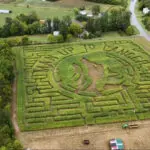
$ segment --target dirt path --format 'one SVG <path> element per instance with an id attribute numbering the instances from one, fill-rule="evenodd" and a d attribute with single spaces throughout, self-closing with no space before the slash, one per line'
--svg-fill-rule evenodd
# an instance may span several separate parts
<path id="1" fill-rule="evenodd" d="M 89 90 L 95 91 L 96 87 L 96 83 L 100 78 L 101 80 L 104 74 L 104 69 L 102 65 L 95 64 L 86 60 L 87 59 L 83 59 L 82 62 L 86 65 L 88 69 L 88 73 L 89 75 L 92 79 L 92 84 L 88 87 L 88 91 Z"/>
<path id="2" fill-rule="evenodd" d="M 121 127 L 122 123 L 116 124 L 101 125 L 87 126 L 70 128 L 58 129 L 54 129 L 41 131 L 29 132 L 23 132 L 21 133 L 22 141 L 25 147 L 29 147 L 32 149 L 43 150 L 53 150 L 57 149 L 64 150 L 98 150 L 100 149 L 107 150 L 109 149 L 108 144 L 109 139 L 116 138 L 122 138 L 125 144 L 125 148 L 128 149 L 139 149 L 143 150 L 149 148 L 150 136 L 150 128 L 149 130 L 150 121 L 148 120 L 146 121 L 139 121 L 135 122 L 138 123 L 140 127 L 137 129 L 127 130 L 123 130 Z M 90 140 L 90 145 L 83 145 L 82 142 L 85 138 Z"/>
<path id="3" fill-rule="evenodd" d="M 13 90 L 13 97 L 11 107 L 11 118 L 13 126 L 15 130 L 15 133 L 16 137 L 19 137 L 20 132 L 17 121 L 17 113 L 16 115 L 17 111 L 16 108 L 17 110 L 17 105 L 16 107 L 17 103 L 16 101 L 17 99 L 17 90 L 16 89 L 17 85 L 17 81 L 15 77 L 13 84 L 13 88 L 12 86 Z"/>

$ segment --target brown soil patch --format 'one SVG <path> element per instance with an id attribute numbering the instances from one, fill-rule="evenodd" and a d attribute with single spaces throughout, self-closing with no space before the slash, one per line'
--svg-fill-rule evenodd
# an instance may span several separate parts
<path id="1" fill-rule="evenodd" d="M 96 89 L 96 84 L 97 80 L 101 79 L 103 77 L 104 73 L 104 69 L 102 65 L 97 64 L 90 62 L 85 59 L 82 60 L 82 61 L 88 68 L 88 73 L 89 75 L 92 79 L 92 83 L 88 88 L 88 90 L 92 90 L 92 91 Z"/>

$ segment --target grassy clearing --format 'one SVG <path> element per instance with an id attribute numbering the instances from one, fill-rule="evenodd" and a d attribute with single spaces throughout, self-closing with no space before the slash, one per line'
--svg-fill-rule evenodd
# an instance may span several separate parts
<path id="1" fill-rule="evenodd" d="M 139 46 L 130 40 L 100 41 L 87 42 L 55 45 L 45 45 L 29 46 L 14 48 L 16 55 L 18 78 L 18 101 L 18 108 L 17 112 L 20 126 L 22 130 L 33 130 L 51 128 L 56 128 L 70 126 L 78 126 L 114 122 L 144 119 L 150 118 L 150 113 L 149 109 L 150 105 L 149 100 L 150 96 L 149 92 L 150 82 L 150 76 L 149 72 L 150 64 L 150 55 Z"/>

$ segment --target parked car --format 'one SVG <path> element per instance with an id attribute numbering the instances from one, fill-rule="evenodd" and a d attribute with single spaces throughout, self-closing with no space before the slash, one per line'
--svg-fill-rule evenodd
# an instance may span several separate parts
<path id="1" fill-rule="evenodd" d="M 117 139 L 112 139 L 109 141 L 110 149 L 111 150 L 124 150 L 124 146 L 123 141 L 119 138 L 115 138 Z"/>

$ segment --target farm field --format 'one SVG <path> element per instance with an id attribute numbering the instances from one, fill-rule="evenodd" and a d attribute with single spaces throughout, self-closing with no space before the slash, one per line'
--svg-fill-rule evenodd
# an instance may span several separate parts
<path id="1" fill-rule="evenodd" d="M 18 122 L 21 130 L 32 130 L 73 126 L 78 126 L 99 124 L 135 120 L 141 120 L 150 118 L 150 104 L 149 100 L 150 76 L 149 72 L 150 68 L 150 55 L 139 46 L 130 40 L 119 40 L 115 41 L 101 41 L 53 45 L 43 45 L 19 47 L 13 48 L 16 55 L 17 72 L 18 76 L 17 84 L 17 106 Z"/>

